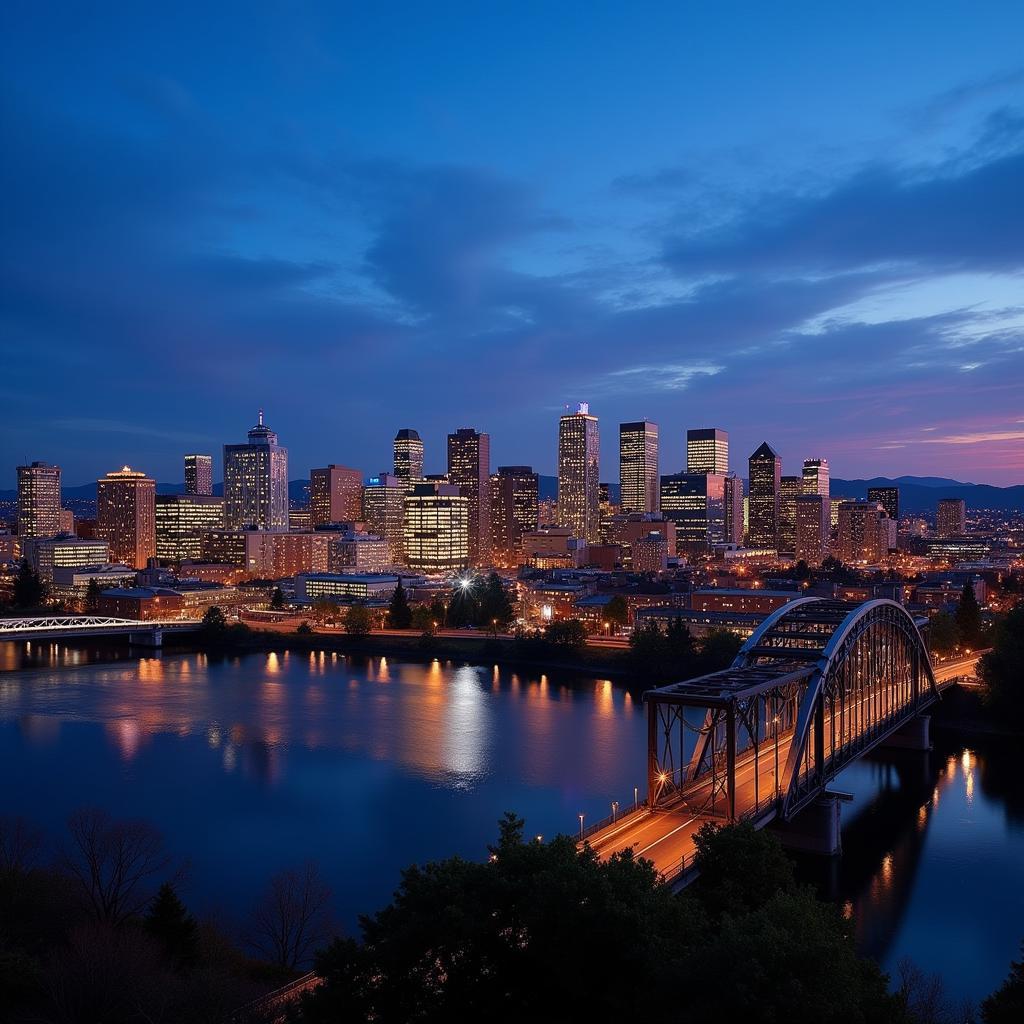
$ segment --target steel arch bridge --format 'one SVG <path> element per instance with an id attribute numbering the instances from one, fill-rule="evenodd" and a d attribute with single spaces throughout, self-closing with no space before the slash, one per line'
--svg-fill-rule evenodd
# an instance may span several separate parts
<path id="1" fill-rule="evenodd" d="M 648 809 L 682 809 L 697 814 L 765 822 L 774 818 L 789 820 L 817 798 L 840 770 L 872 747 L 900 731 L 940 696 L 919 626 L 902 605 L 885 599 L 857 605 L 827 599 L 805 598 L 791 602 L 770 615 L 747 640 L 730 669 L 644 693 L 648 714 Z"/>

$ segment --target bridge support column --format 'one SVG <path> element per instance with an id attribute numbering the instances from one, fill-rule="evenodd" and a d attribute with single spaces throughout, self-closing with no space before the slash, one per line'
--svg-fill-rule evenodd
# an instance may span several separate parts
<path id="1" fill-rule="evenodd" d="M 831 856 L 841 854 L 840 804 L 843 798 L 839 795 L 826 793 L 798 814 L 792 821 L 775 823 L 770 826 L 785 847 L 795 851 Z"/>
<path id="2" fill-rule="evenodd" d="M 162 648 L 162 639 L 163 633 L 161 629 L 156 628 L 129 633 L 129 645 L 157 649 Z"/>
<path id="3" fill-rule="evenodd" d="M 887 747 L 907 750 L 926 751 L 931 749 L 930 732 L 930 715 L 917 715 L 900 729 L 885 740 L 883 745 Z"/>

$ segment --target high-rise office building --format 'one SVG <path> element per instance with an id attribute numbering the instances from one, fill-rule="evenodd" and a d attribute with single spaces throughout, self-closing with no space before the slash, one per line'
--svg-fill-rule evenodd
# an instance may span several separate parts
<path id="1" fill-rule="evenodd" d="M 867 495 L 868 501 L 876 502 L 882 505 L 890 519 L 898 524 L 899 518 L 899 488 L 894 486 L 885 486 L 868 488 Z"/>
<path id="2" fill-rule="evenodd" d="M 523 534 L 538 529 L 538 510 L 539 476 L 528 466 L 505 466 L 498 468 L 497 473 L 491 477 L 492 554 L 496 565 L 513 568 L 519 561 Z"/>
<path id="3" fill-rule="evenodd" d="M 405 520 L 404 543 L 406 563 L 410 568 L 420 572 L 433 573 L 456 571 L 466 568 L 469 563 L 469 535 L 470 499 L 462 494 L 459 486 L 435 482 L 426 482 L 414 485 L 405 498 Z"/>
<path id="4" fill-rule="evenodd" d="M 828 459 L 804 459 L 802 477 L 802 494 L 817 494 L 823 496 L 827 502 L 830 497 L 830 477 Z"/>
<path id="5" fill-rule="evenodd" d="M 777 550 L 780 492 L 781 486 L 781 458 L 768 443 L 764 442 L 750 457 L 748 463 L 748 547 L 763 550 Z"/>
<path id="6" fill-rule="evenodd" d="M 279 444 L 278 435 L 263 423 L 263 409 L 259 409 L 258 423 L 248 432 L 248 443 L 224 445 L 224 486 L 225 524 L 228 529 L 236 529 L 250 526 L 265 530 L 287 530 L 289 525 L 288 470 L 288 450 Z"/>
<path id="7" fill-rule="evenodd" d="M 222 498 L 206 494 L 190 493 L 178 495 L 157 495 L 155 501 L 156 556 L 163 561 L 180 562 L 186 560 L 198 561 L 202 557 L 201 544 L 203 533 L 224 528 L 224 504 Z"/>
<path id="8" fill-rule="evenodd" d="M 469 502 L 469 558 L 472 565 L 484 564 L 489 560 L 490 546 L 490 488 L 489 435 L 470 428 L 461 428 L 448 435 L 448 482 L 458 487 Z"/>
<path id="9" fill-rule="evenodd" d="M 97 536 L 107 542 L 111 560 L 138 569 L 145 568 L 149 559 L 156 556 L 155 493 L 155 480 L 125 465 L 121 470 L 111 472 L 97 481 Z"/>
<path id="10" fill-rule="evenodd" d="M 310 479 L 310 498 L 311 522 L 314 527 L 333 523 L 359 521 L 362 516 L 362 502 L 363 482 L 359 470 L 332 464 L 324 468 L 312 469 Z"/>
<path id="11" fill-rule="evenodd" d="M 891 521 L 880 504 L 873 502 L 854 500 L 840 502 L 838 516 L 837 551 L 839 559 L 845 563 L 878 564 L 888 552 L 892 538 L 890 526 Z"/>
<path id="12" fill-rule="evenodd" d="M 423 479 L 424 457 L 424 445 L 417 430 L 409 428 L 403 428 L 398 431 L 393 442 L 393 460 L 394 476 L 399 477 L 408 488 L 412 483 Z"/>
<path id="13" fill-rule="evenodd" d="M 404 500 L 407 493 L 407 482 L 393 474 L 382 473 L 369 478 L 363 490 L 363 518 L 370 533 L 383 537 L 388 542 L 392 564 L 401 564 L 404 559 L 404 534 L 405 512 Z"/>
<path id="14" fill-rule="evenodd" d="M 192 495 L 213 495 L 213 456 L 206 454 L 186 454 L 184 458 L 185 486 L 185 493 Z"/>
<path id="15" fill-rule="evenodd" d="M 724 489 L 725 511 L 725 542 L 742 546 L 745 532 L 744 519 L 744 490 L 742 478 L 735 475 L 730 475 L 725 478 Z"/>
<path id="16" fill-rule="evenodd" d="M 558 524 L 571 529 L 575 537 L 590 543 L 598 543 L 600 529 L 599 480 L 599 434 L 597 417 L 590 414 L 588 403 L 580 403 L 575 413 L 563 415 L 560 419 L 558 454 Z"/>
<path id="17" fill-rule="evenodd" d="M 804 561 L 808 566 L 818 567 L 826 556 L 830 534 L 829 516 L 830 512 L 830 500 L 820 493 L 806 493 L 797 497 L 795 504 L 795 556 L 798 561 Z"/>
<path id="18" fill-rule="evenodd" d="M 790 556 L 794 554 L 796 543 L 796 500 L 803 492 L 804 481 L 802 477 L 792 476 L 780 476 L 778 538 L 777 544 L 778 552 Z"/>
<path id="19" fill-rule="evenodd" d="M 60 467 L 37 461 L 30 464 L 17 467 L 17 523 L 18 533 L 21 538 L 50 537 L 57 535 L 60 531 L 61 495 L 61 471 Z"/>
<path id="20" fill-rule="evenodd" d="M 963 536 L 966 532 L 966 504 L 964 499 L 954 498 L 943 498 L 938 501 L 936 521 L 936 532 L 939 537 Z"/>
<path id="21" fill-rule="evenodd" d="M 729 439 L 726 431 L 715 428 L 702 428 L 687 430 L 687 473 L 713 473 L 725 475 L 729 473 Z"/>
<path id="22" fill-rule="evenodd" d="M 660 492 L 661 515 L 675 524 L 677 550 L 671 554 L 699 555 L 707 553 L 717 544 L 725 543 L 726 537 L 725 497 L 726 478 L 723 474 L 705 473 L 663 475 L 660 479 Z"/>
<path id="23" fill-rule="evenodd" d="M 620 424 L 619 433 L 620 475 L 620 489 L 619 504 L 624 513 L 653 513 L 658 511 L 659 487 L 659 438 L 657 425 L 648 421 L 638 421 Z"/>

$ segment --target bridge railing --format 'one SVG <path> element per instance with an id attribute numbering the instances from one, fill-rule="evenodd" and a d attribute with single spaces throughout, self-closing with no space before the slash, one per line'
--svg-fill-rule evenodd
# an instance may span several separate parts
<path id="1" fill-rule="evenodd" d="M 585 827 L 581 830 L 577 829 L 576 834 L 581 843 L 596 833 L 612 825 L 617 824 L 648 809 L 648 800 L 644 799 L 635 805 L 631 801 L 624 810 L 619 810 Z"/>
<path id="2" fill-rule="evenodd" d="M 661 872 L 662 879 L 667 883 L 672 884 L 681 878 L 689 871 L 693 870 L 695 866 L 698 853 L 694 852 L 687 855 L 685 854 L 675 863 Z"/>

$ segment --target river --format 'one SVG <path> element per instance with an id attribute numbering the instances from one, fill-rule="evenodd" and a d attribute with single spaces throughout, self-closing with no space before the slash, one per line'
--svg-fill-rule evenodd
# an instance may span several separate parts
<path id="1" fill-rule="evenodd" d="M 189 863 L 182 894 L 194 909 L 240 923 L 271 873 L 313 858 L 333 888 L 339 921 L 352 931 L 358 915 L 386 903 L 406 864 L 455 854 L 481 859 L 505 809 L 524 816 L 529 836 L 569 832 L 609 814 L 613 799 L 627 807 L 644 780 L 647 726 L 639 698 L 607 680 L 502 668 L 347 657 L 333 652 L 248 654 L 240 657 L 172 653 L 139 659 L 111 650 L 0 643 L 0 778 L 5 779 L 0 814 L 30 817 L 59 842 L 67 816 L 80 806 L 100 806 L 117 817 L 147 819 L 161 830 L 173 855 Z M 970 742 L 938 731 L 933 752 L 878 755 L 851 766 L 834 784 L 854 798 L 843 807 L 844 856 L 835 862 L 801 862 L 800 871 L 854 919 L 860 946 L 893 971 L 902 956 L 943 975 L 951 996 L 978 999 L 1000 983 L 1024 933 L 1024 783 L 1007 744 Z"/>

